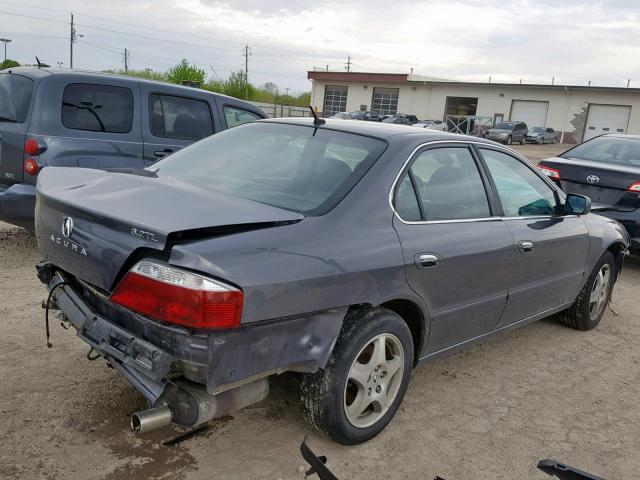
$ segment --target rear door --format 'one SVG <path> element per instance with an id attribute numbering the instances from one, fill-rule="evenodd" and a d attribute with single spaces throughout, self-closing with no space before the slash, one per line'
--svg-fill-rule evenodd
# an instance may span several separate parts
<path id="1" fill-rule="evenodd" d="M 24 144 L 26 131 L 28 126 L 28 116 L 34 89 L 34 81 L 27 77 L 11 73 L 0 73 L 0 184 L 11 184 L 23 181 Z"/>
<path id="2" fill-rule="evenodd" d="M 148 165 L 214 133 L 213 109 L 215 107 L 196 90 L 192 96 L 185 94 L 179 94 L 174 91 L 160 88 L 155 85 L 142 83 L 142 94 L 143 112 L 142 116 L 144 151 L 144 162 Z"/>
<path id="3" fill-rule="evenodd" d="M 418 152 L 396 184 L 394 195 L 394 207 L 396 211 L 393 222 L 402 246 L 406 273 L 409 284 L 425 301 L 429 307 L 432 323 L 427 353 L 433 353 L 487 333 L 497 324 L 506 304 L 509 280 L 515 255 L 512 238 L 504 222 L 494 214 L 490 193 L 486 187 L 486 177 L 479 168 L 473 152 L 468 145 L 429 146 Z"/>
<path id="4" fill-rule="evenodd" d="M 512 268 L 508 302 L 504 313 L 497 327 L 504 326 L 545 312 L 560 305 L 573 301 L 585 280 L 584 269 L 588 251 L 589 237 L 586 226 L 581 217 L 558 215 L 561 210 L 559 193 L 542 178 L 528 162 L 506 152 L 489 146 L 483 146 L 478 149 L 490 175 L 501 206 L 503 218 L 517 248 L 516 260 Z"/>

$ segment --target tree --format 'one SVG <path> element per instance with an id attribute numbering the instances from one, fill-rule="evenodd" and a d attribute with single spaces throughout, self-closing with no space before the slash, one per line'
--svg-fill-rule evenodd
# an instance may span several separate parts
<path id="1" fill-rule="evenodd" d="M 182 61 L 177 65 L 168 70 L 166 79 L 170 82 L 179 84 L 183 81 L 188 81 L 197 82 L 201 85 L 205 84 L 206 72 L 195 65 L 190 64 L 186 59 L 182 59 Z"/>
<path id="2" fill-rule="evenodd" d="M 11 59 L 8 59 L 1 62 L 0 63 L 0 70 L 2 70 L 8 68 L 21 67 L 20 63 L 16 61 Z"/>
<path id="3" fill-rule="evenodd" d="M 224 83 L 225 87 L 225 93 L 230 96 L 243 99 L 245 98 L 245 94 L 248 90 L 248 101 L 254 98 L 256 93 L 256 89 L 252 84 L 247 84 L 247 80 L 245 74 L 241 70 L 236 72 L 232 72 Z"/>

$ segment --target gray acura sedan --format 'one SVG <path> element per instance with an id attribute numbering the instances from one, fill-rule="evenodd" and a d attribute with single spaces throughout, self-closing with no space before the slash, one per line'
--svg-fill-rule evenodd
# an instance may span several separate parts
<path id="1" fill-rule="evenodd" d="M 517 152 L 481 139 L 385 124 L 305 119 L 277 119 L 243 125 L 198 142 L 142 171 L 117 171 L 48 167 L 41 172 L 37 188 L 36 230 L 42 261 L 38 266 L 39 279 L 50 288 L 46 311 L 56 310 L 90 348 L 90 358 L 103 357 L 146 397 L 150 408 L 132 415 L 132 427 L 142 432 L 173 423 L 189 427 L 266 398 L 269 377 L 286 371 L 301 372 L 301 407 L 311 424 L 337 441 L 348 445 L 366 441 L 381 431 L 398 411 L 415 365 L 452 353 L 467 345 L 554 314 L 567 326 L 588 331 L 600 322 L 627 251 L 628 235 L 618 222 L 590 213 L 589 198 L 565 194 Z"/>

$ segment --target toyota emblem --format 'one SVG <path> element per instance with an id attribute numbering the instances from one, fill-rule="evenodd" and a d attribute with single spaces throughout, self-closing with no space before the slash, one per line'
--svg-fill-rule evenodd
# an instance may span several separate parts
<path id="1" fill-rule="evenodd" d="M 596 175 L 589 175 L 586 179 L 588 183 L 593 184 L 595 184 L 599 182 L 600 180 L 600 178 Z"/>
<path id="2" fill-rule="evenodd" d="M 63 221 L 62 228 L 62 233 L 64 237 L 68 238 L 71 236 L 73 229 L 73 219 L 70 217 L 65 217 Z"/>

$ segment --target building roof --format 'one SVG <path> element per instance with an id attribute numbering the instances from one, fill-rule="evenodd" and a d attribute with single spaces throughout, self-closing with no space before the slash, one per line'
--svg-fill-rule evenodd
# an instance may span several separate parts
<path id="1" fill-rule="evenodd" d="M 571 85 L 558 84 L 554 85 L 548 84 L 484 82 L 475 82 L 461 81 L 420 75 L 401 73 L 357 72 L 323 71 L 319 70 L 308 71 L 307 78 L 313 80 L 340 82 L 354 82 L 387 83 L 421 85 L 446 85 L 469 86 L 499 88 L 503 87 L 566 90 L 611 91 L 617 92 L 640 93 L 640 88 L 605 86 Z"/>

